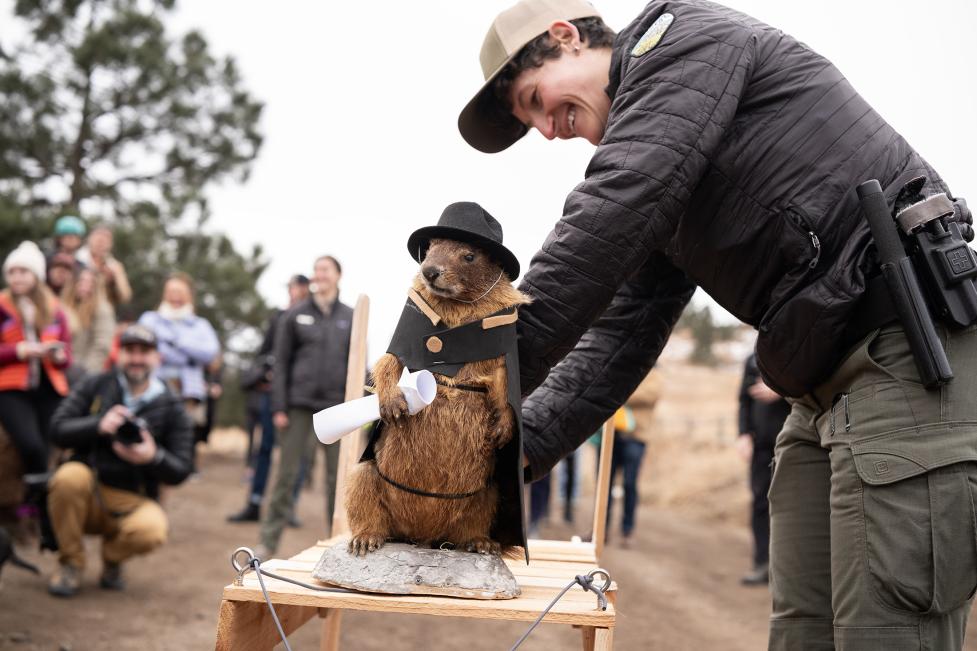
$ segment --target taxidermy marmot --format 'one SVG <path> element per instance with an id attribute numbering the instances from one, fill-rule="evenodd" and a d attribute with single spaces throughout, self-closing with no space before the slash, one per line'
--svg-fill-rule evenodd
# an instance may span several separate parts
<path id="1" fill-rule="evenodd" d="M 425 545 L 446 545 L 478 553 L 500 553 L 517 545 L 509 535 L 502 544 L 491 536 L 499 505 L 500 492 L 495 477 L 497 453 L 518 435 L 518 417 L 513 412 L 505 354 L 464 363 L 440 374 L 436 365 L 430 367 L 438 383 L 437 396 L 431 405 L 412 416 L 397 384 L 404 367 L 403 355 L 388 352 L 377 363 L 372 374 L 380 404 L 381 423 L 362 462 L 352 472 L 345 497 L 351 533 L 349 552 L 362 556 L 381 547 L 389 539 Z M 453 238 L 473 239 L 448 229 L 429 226 L 428 232 L 453 235 L 452 239 L 433 236 L 414 252 L 421 262 L 405 313 L 414 312 L 415 319 L 429 319 L 443 330 L 474 323 L 467 331 L 481 338 L 499 323 L 512 328 L 514 342 L 515 307 L 530 300 L 511 285 L 510 277 L 519 272 L 513 255 L 514 269 L 488 244 L 474 237 L 484 247 Z M 442 344 L 438 337 L 426 337 L 426 349 L 438 354 Z M 497 222 L 475 204 L 454 204 L 446 210 L 439 227 L 453 206 L 475 207 L 497 226 Z M 390 349 L 397 352 L 397 333 Z M 517 531 L 523 532 L 520 512 Z M 521 464 L 518 448 L 515 464 Z M 418 365 L 407 363 L 412 372 Z M 497 231 L 501 248 L 501 226 Z M 445 348 L 453 341 L 445 338 Z"/>

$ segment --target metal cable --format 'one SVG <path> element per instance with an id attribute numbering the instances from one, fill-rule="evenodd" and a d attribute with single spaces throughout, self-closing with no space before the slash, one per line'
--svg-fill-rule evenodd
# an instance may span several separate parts
<path id="1" fill-rule="evenodd" d="M 575 585 L 580 585 L 583 590 L 594 592 L 597 596 L 600 610 L 606 611 L 607 603 L 605 592 L 610 586 L 611 580 L 609 573 L 599 568 L 585 575 L 577 575 L 548 605 L 518 641 L 509 650 L 514 651 L 524 642 L 561 598 Z M 599 588 L 593 585 L 594 577 L 598 573 L 605 578 L 604 584 Z"/>
<path id="2" fill-rule="evenodd" d="M 262 591 L 267 604 L 269 608 L 274 622 L 284 644 L 286 651 L 292 651 L 270 598 L 266 589 L 262 576 L 262 571 L 260 568 L 260 560 L 255 557 L 252 562 Z"/>

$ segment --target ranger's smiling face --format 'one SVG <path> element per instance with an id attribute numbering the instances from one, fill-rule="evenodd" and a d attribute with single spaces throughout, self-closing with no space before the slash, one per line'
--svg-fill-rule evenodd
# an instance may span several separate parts
<path id="1" fill-rule="evenodd" d="M 560 41 L 561 57 L 546 60 L 541 66 L 524 70 L 513 82 L 509 98 L 513 116 L 529 128 L 535 128 L 547 139 L 567 139 L 580 137 L 595 145 L 602 139 L 608 118 L 610 100 L 605 91 L 608 81 L 610 51 L 603 48 L 592 49 L 581 44 L 575 27 L 569 23 L 559 22 L 550 27 L 551 38 Z"/>

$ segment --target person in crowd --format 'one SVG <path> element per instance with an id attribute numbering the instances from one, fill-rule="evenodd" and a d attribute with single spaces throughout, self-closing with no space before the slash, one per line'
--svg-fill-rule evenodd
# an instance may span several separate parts
<path id="1" fill-rule="evenodd" d="M 46 284 L 56 296 L 61 297 L 72 283 L 76 273 L 82 268 L 73 256 L 65 252 L 57 252 L 50 256 L 47 260 Z"/>
<path id="2" fill-rule="evenodd" d="M 260 553 L 266 556 L 276 552 L 283 528 L 291 512 L 294 486 L 303 459 L 312 459 L 317 447 L 324 447 L 326 458 L 326 532 L 330 531 L 333 517 L 339 445 L 320 446 L 314 434 L 312 424 L 313 413 L 344 401 L 353 309 L 339 301 L 340 262 L 331 256 L 322 256 L 315 261 L 311 296 L 288 310 L 279 318 L 275 333 L 272 387 L 272 405 L 274 424 L 280 434 L 281 453 L 277 478 L 267 512 L 262 519 Z"/>
<path id="3" fill-rule="evenodd" d="M 622 474 L 622 484 L 624 497 L 621 524 L 621 547 L 632 548 L 639 495 L 638 481 L 647 442 L 642 438 L 646 428 L 638 427 L 631 407 L 626 405 L 618 409 L 614 416 L 614 426 L 615 434 L 612 454 L 611 475 L 610 482 L 612 487 L 618 474 Z M 608 494 L 607 523 L 608 537 L 611 532 L 613 496 Z M 652 371 L 651 378 L 658 374 Z M 650 380 L 659 384 L 659 379 Z"/>
<path id="4" fill-rule="evenodd" d="M 59 253 L 65 253 L 75 260 L 82 245 L 86 232 L 85 222 L 79 217 L 72 215 L 64 215 L 55 222 L 53 235 L 54 249 L 51 253 L 52 256 Z"/>
<path id="5" fill-rule="evenodd" d="M 65 370 L 72 362 L 71 338 L 67 320 L 58 300 L 45 285 L 45 256 L 33 242 L 25 241 L 8 255 L 3 264 L 3 274 L 6 288 L 0 291 L 0 423 L 11 439 L 21 458 L 26 488 L 23 511 L 19 515 L 40 517 L 43 546 L 50 546 L 49 534 L 46 530 L 43 509 L 49 462 L 49 427 L 53 413 L 68 389 Z"/>
<path id="6" fill-rule="evenodd" d="M 138 322 L 154 331 L 159 341 L 159 350 L 161 357 L 159 376 L 183 401 L 195 427 L 206 424 L 206 402 L 208 395 L 205 368 L 218 356 L 220 347 L 215 330 L 207 320 L 195 314 L 193 283 L 188 275 L 176 272 L 165 281 L 162 300 L 157 310 L 144 313 Z"/>
<path id="7" fill-rule="evenodd" d="M 578 470 L 583 449 L 577 448 L 574 452 L 561 460 L 557 467 L 559 491 L 563 509 L 563 519 L 566 524 L 573 524 L 576 499 L 579 493 L 580 481 Z"/>
<path id="8" fill-rule="evenodd" d="M 103 566 L 100 584 L 103 589 L 123 590 L 122 564 L 134 555 L 147 553 L 166 542 L 168 527 L 167 516 L 157 501 L 161 485 L 179 485 L 190 473 L 193 441 L 192 426 L 180 400 L 157 376 L 160 360 L 157 337 L 151 329 L 137 324 L 130 326 L 121 334 L 118 369 L 89 377 L 62 402 L 52 419 L 52 439 L 57 445 L 74 450 L 71 460 L 60 466 L 51 478 L 48 507 L 59 550 L 59 566 L 47 585 L 51 595 L 70 598 L 79 591 L 86 559 L 82 536 L 87 533 L 100 535 Z"/>
<path id="9" fill-rule="evenodd" d="M 105 289 L 106 295 L 108 299 L 114 307 L 128 303 L 132 296 L 132 291 L 124 265 L 112 255 L 114 243 L 114 237 L 112 229 L 107 225 L 102 224 L 93 228 L 88 236 L 86 245 L 78 251 L 77 258 L 80 262 L 94 270 Z"/>
<path id="10" fill-rule="evenodd" d="M 527 538 L 539 538 L 541 524 L 549 517 L 549 512 L 552 488 L 552 477 L 550 473 L 531 483 L 529 487 L 529 525 L 527 533 Z"/>
<path id="11" fill-rule="evenodd" d="M 204 368 L 204 379 L 206 387 L 206 396 L 204 400 L 204 421 L 194 426 L 194 437 L 195 443 L 207 443 L 215 422 L 217 405 L 223 393 L 222 377 L 223 373 L 223 361 L 219 352 Z"/>
<path id="12" fill-rule="evenodd" d="M 116 320 L 114 311 L 106 296 L 102 285 L 93 269 L 87 267 L 79 271 L 74 281 L 67 287 L 62 298 L 71 333 L 74 362 L 72 369 L 77 371 L 73 375 L 98 374 L 104 370 L 115 334 Z"/>
<path id="13" fill-rule="evenodd" d="M 751 525 L 754 543 L 753 570 L 741 579 L 743 585 L 766 585 L 769 581 L 769 559 L 770 521 L 768 497 L 772 476 L 772 466 L 776 438 L 790 413 L 790 404 L 762 381 L 754 353 L 745 360 L 743 378 L 739 395 L 739 434 L 736 446 L 741 456 L 750 463 L 749 479 L 752 496 Z"/>
<path id="14" fill-rule="evenodd" d="M 247 503 L 242 510 L 227 516 L 228 522 L 251 522 L 260 520 L 260 507 L 264 494 L 271 465 L 271 458 L 276 436 L 271 407 L 271 392 L 274 364 L 274 340 L 278 322 L 284 311 L 276 309 L 270 316 L 267 328 L 254 362 L 242 379 L 242 386 L 248 394 L 248 405 L 247 430 L 249 438 L 249 464 L 253 471 Z M 287 282 L 288 308 L 292 308 L 309 297 L 309 280 L 305 275 L 296 274 Z M 293 527 L 299 524 L 295 512 L 297 502 L 304 477 L 310 466 L 306 459 L 301 464 L 293 492 L 292 509 L 288 524 Z M 252 455 L 254 427 L 259 424 L 261 429 L 261 439 L 257 453 Z"/>
<path id="15" fill-rule="evenodd" d="M 121 335 L 129 326 L 137 322 L 140 315 L 136 307 L 130 304 L 118 307 L 117 312 L 117 322 L 108 357 L 103 370 L 112 370 L 117 364 Z"/>
<path id="16" fill-rule="evenodd" d="M 792 399 L 792 411 L 779 438 L 770 498 L 772 604 L 769 649 L 960 649 L 973 599 L 977 563 L 972 486 L 977 485 L 977 464 L 970 463 L 977 426 L 977 329 L 957 328 L 937 314 L 937 326 L 955 377 L 941 392 L 924 386 L 905 337 L 915 322 L 900 323 L 889 296 L 857 189 L 872 179 L 882 186 L 881 209 L 891 214 L 946 194 L 940 218 L 956 223 L 963 241 L 973 240 L 972 213 L 932 166 L 861 96 L 830 61 L 778 28 L 713 2 L 652 0 L 616 35 L 587 0 L 522 0 L 496 16 L 481 45 L 482 80 L 456 121 L 463 138 L 480 152 L 501 152 L 533 129 L 548 140 L 582 138 L 596 147 L 583 179 L 566 197 L 561 216 L 519 285 L 533 300 L 519 310 L 518 333 L 525 458 L 531 479 L 544 475 L 624 402 L 656 360 L 697 284 L 725 309 L 758 329 L 757 362 L 769 387 Z M 878 469 L 857 452 L 875 445 Z M 913 458 L 925 460 L 911 472 L 899 470 Z M 833 438 L 822 433 L 826 421 L 835 426 Z M 936 281 L 925 290 L 938 303 Z M 857 400 L 866 394 L 898 398 Z"/>

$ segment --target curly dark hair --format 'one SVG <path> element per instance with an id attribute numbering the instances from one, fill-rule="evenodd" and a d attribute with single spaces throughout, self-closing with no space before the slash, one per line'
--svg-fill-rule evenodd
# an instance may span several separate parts
<path id="1" fill-rule="evenodd" d="M 513 124 L 512 108 L 509 96 L 513 84 L 520 74 L 528 69 L 540 67 L 548 60 L 560 58 L 562 50 L 559 43 L 552 40 L 547 32 L 540 35 L 522 47 L 479 98 L 479 112 L 493 124 L 504 127 Z M 608 48 L 612 46 L 616 33 L 608 27 L 600 17 L 586 17 L 570 21 L 579 31 L 581 42 L 590 48 Z"/>

